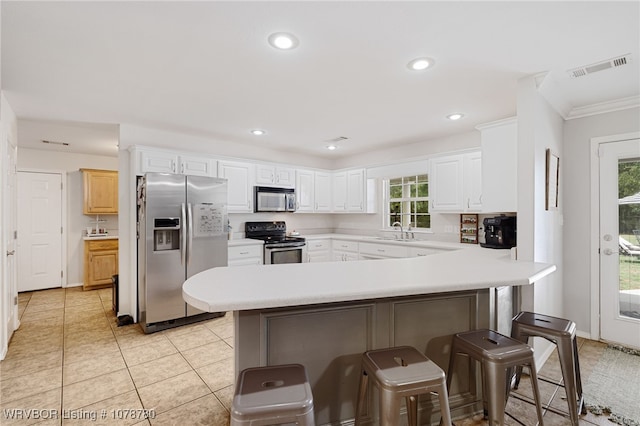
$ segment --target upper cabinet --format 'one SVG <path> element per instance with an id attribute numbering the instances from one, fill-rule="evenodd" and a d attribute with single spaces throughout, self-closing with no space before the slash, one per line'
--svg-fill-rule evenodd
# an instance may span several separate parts
<path id="1" fill-rule="evenodd" d="M 170 173 L 187 175 L 216 177 L 216 160 L 205 156 L 184 155 L 169 151 L 144 149 L 138 151 L 134 154 L 138 158 L 136 174 L 141 175 L 148 172 Z"/>
<path id="2" fill-rule="evenodd" d="M 507 212 L 517 212 L 517 140 L 518 134 L 516 118 L 512 118 L 477 126 L 481 133 L 482 161 L 483 211 L 488 213 Z"/>
<path id="3" fill-rule="evenodd" d="M 331 174 L 328 172 L 320 172 L 316 171 L 315 174 L 314 193 L 315 197 L 315 211 L 320 212 L 331 212 Z"/>
<path id="4" fill-rule="evenodd" d="M 431 162 L 430 185 L 430 197 L 432 201 L 431 212 L 474 212 L 482 210 L 482 156 L 480 152 L 472 152 L 470 153 L 458 154 L 433 158 Z"/>
<path id="5" fill-rule="evenodd" d="M 228 201 L 227 208 L 229 213 L 249 213 L 253 212 L 253 183 L 254 179 L 253 174 L 254 168 L 254 164 L 242 162 L 228 161 L 218 161 L 218 177 L 228 179 Z"/>
<path id="6" fill-rule="evenodd" d="M 118 171 L 87 169 L 81 169 L 83 177 L 83 187 L 84 195 L 83 214 L 93 215 L 98 214 L 118 214 Z"/>
<path id="7" fill-rule="evenodd" d="M 365 174 L 364 169 L 354 169 L 352 170 L 344 171 L 333 173 L 332 190 L 332 212 L 366 212 L 365 199 Z"/>
<path id="8" fill-rule="evenodd" d="M 269 185 L 281 187 L 295 187 L 295 169 L 286 167 L 262 164 L 258 164 L 256 167 L 256 184 L 261 185 Z"/>
<path id="9" fill-rule="evenodd" d="M 314 180 L 315 171 L 299 169 L 296 172 L 296 196 L 297 200 L 296 210 L 299 212 L 313 212 L 315 208 L 315 201 L 314 190 L 315 178 Z"/>

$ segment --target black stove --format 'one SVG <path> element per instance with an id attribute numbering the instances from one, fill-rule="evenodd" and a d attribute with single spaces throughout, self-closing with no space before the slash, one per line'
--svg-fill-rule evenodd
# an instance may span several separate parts
<path id="1" fill-rule="evenodd" d="M 286 223 L 283 221 L 275 221 L 271 222 L 245 222 L 245 237 L 247 238 L 263 240 L 265 243 L 265 247 L 291 247 L 304 246 L 306 243 L 304 237 L 294 237 L 286 235 Z"/>

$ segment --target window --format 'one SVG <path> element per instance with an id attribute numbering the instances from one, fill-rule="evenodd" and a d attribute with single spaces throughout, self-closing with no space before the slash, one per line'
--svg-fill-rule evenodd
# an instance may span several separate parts
<path id="1" fill-rule="evenodd" d="M 387 211 L 385 215 L 386 220 L 385 227 L 391 227 L 393 223 L 398 222 L 406 229 L 410 224 L 413 229 L 430 229 L 428 174 L 423 174 L 396 178 L 392 178 L 387 181 L 386 190 L 387 200 L 386 205 Z"/>

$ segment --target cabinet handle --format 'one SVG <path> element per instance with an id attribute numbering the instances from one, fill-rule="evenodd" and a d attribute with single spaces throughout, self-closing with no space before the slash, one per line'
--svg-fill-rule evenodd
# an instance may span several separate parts
<path id="1" fill-rule="evenodd" d="M 241 252 L 238 254 L 242 255 L 246 255 L 250 253 L 248 252 Z"/>
<path id="2" fill-rule="evenodd" d="M 181 165 L 181 174 L 185 174 L 185 166 L 183 162 Z"/>
<path id="3" fill-rule="evenodd" d="M 378 252 L 380 252 L 384 253 L 386 251 L 383 249 L 377 249 Z"/>
<path id="4" fill-rule="evenodd" d="M 173 173 L 177 172 L 176 171 L 176 164 L 175 160 L 172 160 L 171 167 Z"/>
<path id="5" fill-rule="evenodd" d="M 427 256 L 427 254 L 423 254 L 419 253 L 417 255 L 418 257 L 422 257 Z"/>

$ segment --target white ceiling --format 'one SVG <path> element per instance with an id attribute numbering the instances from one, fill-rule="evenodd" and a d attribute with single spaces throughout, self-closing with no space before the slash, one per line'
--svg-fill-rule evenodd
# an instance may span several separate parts
<path id="1" fill-rule="evenodd" d="M 203 135 L 219 141 L 234 141 L 319 156 L 349 156 L 373 149 L 427 140 L 472 130 L 475 125 L 516 115 L 517 81 L 524 76 L 547 72 L 546 91 L 565 114 L 580 107 L 623 99 L 637 103 L 640 87 L 640 1 L 444 2 L 357 2 L 166 2 L 1 2 L 2 88 L 20 120 L 19 146 L 46 149 L 40 139 L 69 142 L 71 151 L 114 155 L 115 140 L 105 142 L 105 130 L 117 136 L 116 124 L 123 123 Z M 572 80 L 565 71 L 631 53 L 631 64 Z M 301 42 L 296 50 L 280 52 L 267 45 L 267 36 L 278 31 L 293 32 Z M 419 56 L 435 57 L 435 68 L 422 72 L 409 71 L 405 64 Z M 335 152 L 326 151 L 327 141 L 341 136 L 348 137 Z M 452 123 L 444 117 L 451 112 L 464 112 L 464 119 Z M 248 133 L 253 128 L 264 129 L 269 133 L 259 138 Z"/>

